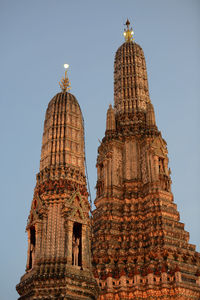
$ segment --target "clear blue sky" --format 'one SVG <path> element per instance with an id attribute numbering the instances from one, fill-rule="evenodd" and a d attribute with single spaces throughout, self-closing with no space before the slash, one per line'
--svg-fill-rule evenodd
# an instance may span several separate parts
<path id="1" fill-rule="evenodd" d="M 128 16 L 134 29 L 136 42 L 142 46 L 146 59 L 151 100 L 155 109 L 157 124 L 168 144 L 170 166 L 172 173 L 174 199 L 180 213 L 181 221 L 186 224 L 185 229 L 190 232 L 190 243 L 200 245 L 200 203 L 198 187 L 200 182 L 200 137 L 199 130 L 200 92 L 200 0 L 150 0 L 103 0 L 99 1 L 91 0 L 41 0 L 17 0 L 0 0 L 0 40 L 1 44 L 0 53 L 0 128 L 1 145 L 0 150 L 1 158 L 0 245 L 0 262 L 1 270 L 0 280 L 1 300 L 10 300 L 18 298 L 14 289 L 25 269 L 27 245 L 27 237 L 25 231 L 26 223 L 33 195 L 33 190 L 36 182 L 35 177 L 39 169 L 39 165 L 43 126 L 45 111 L 50 100 L 59 90 L 58 82 L 64 73 L 63 62 L 70 64 L 69 75 L 72 86 L 71 92 L 76 96 L 81 106 L 85 120 L 87 158 L 90 183 L 93 201 L 95 197 L 96 168 L 95 170 L 98 140 L 104 136 L 106 111 L 109 103 L 113 103 L 113 69 L 114 55 L 117 49 L 123 42 L 123 26 Z"/>

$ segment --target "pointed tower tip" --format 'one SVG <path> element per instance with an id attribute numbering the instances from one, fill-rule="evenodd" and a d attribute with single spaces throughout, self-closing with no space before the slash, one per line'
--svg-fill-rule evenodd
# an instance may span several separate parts
<path id="1" fill-rule="evenodd" d="M 125 41 L 127 42 L 134 41 L 133 35 L 134 33 L 132 27 L 130 28 L 129 29 L 130 23 L 129 19 L 127 19 L 126 24 L 125 24 L 127 28 L 125 30 L 124 28 L 124 33 Z"/>
<path id="2" fill-rule="evenodd" d="M 130 22 L 128 18 L 127 19 L 126 24 L 124 24 L 128 27 L 126 28 L 129 28 Z"/>
<path id="3" fill-rule="evenodd" d="M 71 88 L 71 84 L 67 75 L 67 71 L 69 67 L 69 65 L 68 64 L 64 64 L 65 72 L 65 77 L 62 77 L 61 81 L 59 83 L 60 87 L 62 91 L 62 92 L 66 92 L 70 90 Z"/>

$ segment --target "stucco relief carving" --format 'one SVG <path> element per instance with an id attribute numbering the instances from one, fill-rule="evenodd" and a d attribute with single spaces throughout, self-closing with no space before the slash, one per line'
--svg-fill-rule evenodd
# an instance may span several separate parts
<path id="1" fill-rule="evenodd" d="M 148 167 L 146 157 L 146 147 L 144 146 L 142 146 L 140 161 L 141 160 L 140 166 L 141 164 L 141 168 L 142 180 L 145 185 L 149 180 L 148 175 Z"/>

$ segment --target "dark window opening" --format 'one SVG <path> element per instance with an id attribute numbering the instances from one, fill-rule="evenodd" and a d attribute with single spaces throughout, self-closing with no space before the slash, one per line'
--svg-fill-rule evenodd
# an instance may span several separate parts
<path id="1" fill-rule="evenodd" d="M 164 159 L 163 158 L 159 158 L 159 172 L 160 174 L 164 174 Z"/>
<path id="2" fill-rule="evenodd" d="M 35 227 L 31 227 L 30 230 L 30 248 L 29 263 L 29 268 L 30 270 L 33 266 L 35 257 L 35 250 L 36 240 Z"/>
<path id="3" fill-rule="evenodd" d="M 75 222 L 73 226 L 73 230 L 72 245 L 72 265 L 81 266 L 82 266 L 82 224 L 78 223 Z"/>

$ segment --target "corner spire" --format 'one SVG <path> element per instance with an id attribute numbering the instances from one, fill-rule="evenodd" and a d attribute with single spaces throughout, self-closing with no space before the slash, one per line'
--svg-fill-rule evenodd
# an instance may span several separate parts
<path id="1" fill-rule="evenodd" d="M 68 64 L 64 64 L 65 72 L 65 77 L 62 77 L 61 81 L 59 83 L 60 87 L 63 92 L 66 92 L 70 90 L 71 88 L 71 84 L 67 75 L 67 70 L 69 67 L 69 65 Z"/>
<path id="2" fill-rule="evenodd" d="M 127 18 L 126 24 L 123 24 L 127 26 L 127 27 L 128 28 L 124 29 L 124 33 L 125 41 L 127 42 L 134 41 L 133 35 L 134 33 L 132 28 L 133 27 L 129 28 L 130 24 L 130 22 Z"/>

